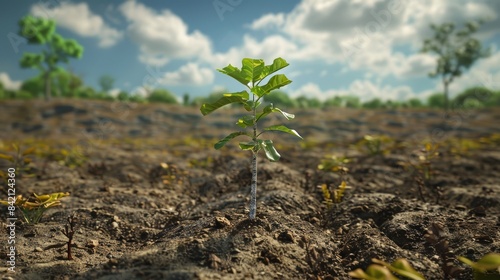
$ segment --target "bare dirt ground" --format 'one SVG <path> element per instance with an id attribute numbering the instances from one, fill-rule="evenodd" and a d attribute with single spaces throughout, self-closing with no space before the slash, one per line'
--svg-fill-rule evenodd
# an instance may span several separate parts
<path id="1" fill-rule="evenodd" d="M 48 103 L 37 101 L 0 101 L 0 153 L 13 154 L 12 143 L 21 144 L 21 150 L 36 147 L 27 171 L 17 171 L 16 192 L 28 197 L 31 193 L 70 192 L 70 196 L 62 199 L 62 206 L 49 209 L 40 223 L 34 225 L 16 224 L 16 273 L 7 272 L 7 230 L 1 231 L 1 279 L 349 279 L 347 273 L 357 268 L 366 268 L 374 257 L 390 262 L 402 256 L 428 279 L 447 279 L 453 272 L 456 279 L 472 279 L 472 271 L 455 259 L 457 255 L 476 260 L 487 253 L 500 251 L 500 110 L 453 110 L 447 118 L 442 111 L 422 110 L 352 110 L 348 109 L 296 110 L 296 119 L 286 124 L 303 134 L 305 141 L 271 135 L 282 155 L 281 162 L 273 163 L 259 159 L 257 219 L 248 220 L 248 206 L 250 175 L 250 154 L 236 149 L 234 145 L 216 151 L 212 147 L 216 140 L 236 128 L 234 124 L 240 111 L 231 109 L 203 118 L 197 108 L 160 105 L 142 105 L 91 101 L 57 100 Z M 70 215 L 78 217 L 72 260 L 67 260 L 66 247 L 57 246 L 68 241 L 61 231 Z M 325 184 L 333 191 L 343 179 L 350 186 L 341 202 L 328 207 L 319 185 Z M 349 158 L 345 173 L 319 170 L 318 165 L 334 156 Z M 371 152 L 360 141 L 366 134 L 387 136 L 378 153 Z M 427 165 L 420 160 L 426 143 L 438 144 L 438 155 Z M 444 247 L 433 244 L 429 230 L 436 239 L 448 243 Z M 7 210 L 2 206 L 2 227 L 6 228 Z M 0 166 L 5 172 L 11 163 L 0 159 Z M 432 168 L 429 178 L 421 171 L 428 166 Z M 267 123 L 287 122 L 278 116 Z M 1 192 L 3 200 L 7 196 L 5 184 Z"/>

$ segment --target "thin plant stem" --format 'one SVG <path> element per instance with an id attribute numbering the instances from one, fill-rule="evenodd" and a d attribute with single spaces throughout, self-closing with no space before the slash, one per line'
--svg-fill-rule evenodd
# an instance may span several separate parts
<path id="1" fill-rule="evenodd" d="M 252 151 L 252 172 L 251 187 L 250 210 L 249 218 L 253 220 L 256 216 L 256 200 L 257 178 L 257 151 Z M 251 96 L 254 102 L 253 107 L 253 114 L 254 118 L 253 127 L 253 139 L 252 139 L 256 144 L 257 138 L 257 128 L 256 111 L 255 96 Z"/>

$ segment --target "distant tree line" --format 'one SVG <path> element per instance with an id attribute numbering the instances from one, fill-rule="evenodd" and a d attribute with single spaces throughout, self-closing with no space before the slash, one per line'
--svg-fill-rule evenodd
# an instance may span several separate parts
<path id="1" fill-rule="evenodd" d="M 146 95 L 132 94 L 123 90 L 111 96 L 110 92 L 113 87 L 114 79 L 108 75 L 102 76 L 99 80 L 100 89 L 95 89 L 84 84 L 81 78 L 74 74 L 62 69 L 52 72 L 51 86 L 52 96 L 56 98 L 66 98 L 87 99 L 147 103 L 156 103 L 179 104 L 198 107 L 202 104 L 214 102 L 226 92 L 222 91 L 214 92 L 207 96 L 191 98 L 186 92 L 181 99 L 166 89 L 159 88 L 155 89 L 146 89 Z M 413 108 L 443 108 L 446 102 L 444 93 L 435 93 L 429 96 L 424 100 L 413 98 L 404 101 L 384 100 L 377 98 L 362 102 L 359 98 L 353 95 L 334 96 L 322 101 L 315 97 L 300 96 L 295 99 L 283 91 L 277 90 L 264 97 L 264 102 L 272 103 L 284 109 L 299 108 L 324 108 L 335 107 L 377 109 Z M 495 91 L 482 87 L 475 87 L 464 90 L 449 101 L 451 108 L 479 108 L 500 106 L 500 91 Z M 19 90 L 6 90 L 0 81 L 0 99 L 30 99 L 41 98 L 45 96 L 45 77 L 40 75 L 23 81 Z"/>

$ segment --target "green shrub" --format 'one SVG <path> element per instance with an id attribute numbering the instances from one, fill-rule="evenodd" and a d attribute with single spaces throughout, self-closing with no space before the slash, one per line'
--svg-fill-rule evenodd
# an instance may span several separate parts
<path id="1" fill-rule="evenodd" d="M 168 91 L 164 89 L 155 89 L 146 99 L 150 102 L 155 102 L 173 104 L 178 104 L 178 102 L 175 96 Z"/>

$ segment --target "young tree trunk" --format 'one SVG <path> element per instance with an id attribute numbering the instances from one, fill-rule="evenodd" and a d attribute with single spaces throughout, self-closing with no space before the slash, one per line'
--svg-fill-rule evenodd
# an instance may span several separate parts
<path id="1" fill-rule="evenodd" d="M 257 156 L 256 152 L 252 152 L 252 171 L 251 188 L 250 209 L 249 219 L 254 219 L 256 216 L 256 199 L 257 179 Z"/>
<path id="2" fill-rule="evenodd" d="M 250 211 L 249 218 L 253 220 L 256 216 L 256 200 L 257 178 L 257 155 L 258 149 L 254 149 L 252 152 L 252 163 L 251 169 L 252 174 L 251 185 Z M 257 141 L 257 133 L 256 112 L 256 108 L 254 103 L 253 112 L 254 121 L 253 126 L 253 142 L 256 143 Z M 255 97 L 253 95 L 254 101 Z"/>
<path id="3" fill-rule="evenodd" d="M 444 107 L 446 116 L 448 116 L 449 108 L 449 97 L 448 90 L 449 82 L 445 80 L 443 80 L 444 86 Z"/>
<path id="4" fill-rule="evenodd" d="M 51 85 L 50 76 L 50 72 L 48 69 L 47 72 L 45 74 L 45 94 L 44 94 L 46 102 L 47 101 L 49 101 L 51 96 L 50 97 Z"/>

